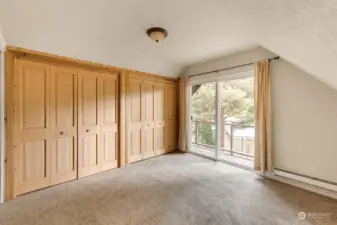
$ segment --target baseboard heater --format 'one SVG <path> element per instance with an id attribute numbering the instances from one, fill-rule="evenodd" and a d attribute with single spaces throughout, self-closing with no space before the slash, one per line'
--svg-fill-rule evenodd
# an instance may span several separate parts
<path id="1" fill-rule="evenodd" d="M 274 176 L 277 176 L 289 179 L 300 182 L 306 184 L 316 187 L 325 189 L 331 191 L 336 192 L 337 194 L 337 183 L 332 182 L 304 175 L 292 172 L 277 168 L 275 168 L 274 171 Z"/>

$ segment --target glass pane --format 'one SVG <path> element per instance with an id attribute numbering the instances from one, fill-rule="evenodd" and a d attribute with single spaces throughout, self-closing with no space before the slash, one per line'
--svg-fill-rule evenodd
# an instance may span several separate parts
<path id="1" fill-rule="evenodd" d="M 216 123 L 215 118 L 216 104 L 215 106 L 216 98 L 216 82 L 211 82 L 213 83 L 208 83 L 197 85 L 192 86 L 191 95 L 191 116 L 192 114 L 191 129 L 192 134 L 191 138 L 192 142 L 191 151 L 208 157 L 215 158 L 216 138 Z"/>
<path id="2" fill-rule="evenodd" d="M 239 79 L 223 81 L 220 82 L 220 138 L 220 159 L 229 159 L 228 155 L 235 157 L 252 160 L 254 155 L 255 136 L 254 117 L 254 102 L 253 93 L 254 79 L 252 75 L 251 77 Z"/>

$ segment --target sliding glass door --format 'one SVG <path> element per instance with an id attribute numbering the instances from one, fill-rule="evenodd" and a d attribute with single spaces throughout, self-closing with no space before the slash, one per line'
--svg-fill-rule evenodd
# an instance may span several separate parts
<path id="1" fill-rule="evenodd" d="M 232 76 L 221 77 L 211 82 L 203 82 L 190 85 L 190 112 L 191 120 L 189 124 L 189 151 L 212 159 L 228 161 L 250 167 L 253 165 L 253 161 L 255 140 L 254 113 L 253 84 L 254 86 L 253 71 L 248 71 L 235 74 L 229 74 Z"/>

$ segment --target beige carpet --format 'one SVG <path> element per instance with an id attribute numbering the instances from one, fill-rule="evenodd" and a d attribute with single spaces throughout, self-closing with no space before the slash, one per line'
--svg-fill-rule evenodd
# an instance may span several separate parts
<path id="1" fill-rule="evenodd" d="M 299 189 L 269 180 L 263 180 L 253 173 L 220 163 L 216 163 L 190 154 L 171 154 L 136 163 L 121 169 L 117 169 L 22 196 L 13 201 L 0 205 L 0 224 L 22 224 L 27 225 L 52 224 L 73 225 L 82 224 L 89 225 L 93 224 L 182 225 L 227 225 L 300 224 L 337 224 L 337 201 L 327 198 Z M 296 215 L 301 211 L 314 213 L 318 216 L 325 216 L 329 218 L 299 220 Z"/>

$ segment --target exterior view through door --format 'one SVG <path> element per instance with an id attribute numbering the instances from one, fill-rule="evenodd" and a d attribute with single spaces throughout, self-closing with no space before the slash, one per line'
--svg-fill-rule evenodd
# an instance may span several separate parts
<path id="1" fill-rule="evenodd" d="M 220 79 L 214 82 L 204 82 L 200 84 L 190 84 L 191 111 L 190 132 L 190 152 L 207 157 L 212 159 L 221 160 L 245 166 L 252 167 L 253 163 L 255 139 L 254 114 L 254 100 L 253 96 L 254 92 L 254 83 L 253 71 L 230 75 L 230 79 Z"/>

